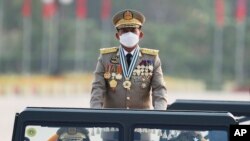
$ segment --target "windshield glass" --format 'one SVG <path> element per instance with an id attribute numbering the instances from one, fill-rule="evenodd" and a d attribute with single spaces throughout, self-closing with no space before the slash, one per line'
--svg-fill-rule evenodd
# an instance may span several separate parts
<path id="1" fill-rule="evenodd" d="M 107 126 L 108 127 L 58 127 L 40 126 L 34 126 L 30 125 L 25 127 L 25 136 L 24 141 L 102 141 L 102 138 L 106 137 L 109 134 L 113 136 L 108 138 L 119 141 L 119 136 L 120 136 L 119 132 L 119 128 Z"/>
<path id="2" fill-rule="evenodd" d="M 81 141 L 99 141 L 111 139 L 114 141 L 119 141 L 119 128 L 113 127 L 60 127 L 38 126 L 34 126 L 30 125 L 25 127 L 25 136 L 24 141 Z M 207 130 L 192 130 L 182 129 L 160 128 L 135 128 L 133 134 L 133 141 L 143 141 L 147 140 L 154 141 L 228 141 L 228 136 L 226 131 L 222 130 L 217 130 L 213 129 Z"/>
<path id="3" fill-rule="evenodd" d="M 141 141 L 145 140 L 150 139 L 150 141 L 228 141 L 228 136 L 226 131 L 220 130 L 201 130 L 203 131 L 198 130 L 172 129 L 164 128 L 166 129 L 154 128 L 135 128 L 134 131 L 134 141 Z"/>

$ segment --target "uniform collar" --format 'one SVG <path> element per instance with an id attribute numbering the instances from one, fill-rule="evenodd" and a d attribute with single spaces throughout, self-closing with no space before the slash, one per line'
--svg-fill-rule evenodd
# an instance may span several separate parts
<path id="1" fill-rule="evenodd" d="M 128 52 L 124 49 L 123 49 L 125 57 L 128 53 L 130 53 L 133 57 L 135 50 L 134 48 L 131 52 L 129 52 Z"/>
<path id="2" fill-rule="evenodd" d="M 119 51 L 121 49 L 123 49 L 125 55 L 125 57 L 128 53 L 125 49 L 122 48 L 122 46 L 119 46 Z M 139 57 L 141 57 L 142 56 L 141 51 L 139 51 Z M 133 54 L 132 55 L 134 54 L 135 50 L 135 49 L 129 53 Z M 117 56 L 121 55 L 120 54 L 118 50 L 117 52 Z M 140 46 L 139 45 L 137 46 L 139 49 L 140 50 Z"/>

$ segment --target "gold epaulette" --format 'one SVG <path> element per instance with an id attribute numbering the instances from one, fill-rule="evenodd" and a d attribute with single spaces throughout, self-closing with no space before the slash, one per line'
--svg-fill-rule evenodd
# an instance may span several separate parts
<path id="1" fill-rule="evenodd" d="M 142 48 L 140 49 L 143 54 L 156 55 L 158 55 L 159 50 L 151 49 L 146 48 Z"/>
<path id="2" fill-rule="evenodd" d="M 115 52 L 118 50 L 118 47 L 112 47 L 108 48 L 101 48 L 100 51 L 101 54 L 105 54 Z"/>

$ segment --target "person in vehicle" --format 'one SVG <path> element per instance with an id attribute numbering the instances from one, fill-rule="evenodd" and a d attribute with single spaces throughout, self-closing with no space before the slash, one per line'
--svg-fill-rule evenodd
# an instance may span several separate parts
<path id="1" fill-rule="evenodd" d="M 199 132 L 191 131 L 184 131 L 182 132 L 176 137 L 172 139 L 168 140 L 165 141 L 207 141 Z M 163 141 L 162 139 L 161 141 Z"/>
<path id="2" fill-rule="evenodd" d="M 121 43 L 119 47 L 107 48 L 100 49 L 100 57 L 99 57 L 95 72 L 95 78 L 92 87 L 90 105 L 91 108 L 113 108 L 136 109 L 151 109 L 152 107 L 157 110 L 166 110 L 167 106 L 167 94 L 161 66 L 161 62 L 158 54 L 158 50 L 143 48 L 139 47 L 139 42 L 143 37 L 142 26 L 145 21 L 145 18 L 143 14 L 134 10 L 123 10 L 114 15 L 113 19 L 113 23 L 117 31 L 115 35 L 117 40 Z"/>
<path id="3" fill-rule="evenodd" d="M 59 128 L 56 134 L 52 136 L 47 140 L 49 141 L 90 141 L 89 135 L 89 131 L 87 129 L 83 128 L 67 127 L 62 127 L 64 128 Z"/>
<path id="4" fill-rule="evenodd" d="M 158 50 L 145 48 L 140 48 L 139 43 L 140 39 L 142 39 L 144 35 L 142 31 L 142 27 L 145 21 L 145 16 L 141 13 L 134 10 L 126 9 L 115 14 L 113 18 L 113 23 L 116 30 L 115 36 L 119 43 L 119 47 L 106 48 L 100 49 L 100 56 L 98 60 L 95 72 L 95 78 L 92 84 L 90 107 L 99 109 L 104 108 L 140 109 L 145 109 L 166 110 L 167 106 L 167 92 L 163 76 L 160 59 L 158 54 Z M 108 140 L 113 139 L 115 134 L 110 134 Z"/>

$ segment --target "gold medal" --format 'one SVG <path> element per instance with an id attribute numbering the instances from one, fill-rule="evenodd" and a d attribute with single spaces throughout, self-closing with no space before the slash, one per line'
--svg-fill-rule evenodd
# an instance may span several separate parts
<path id="1" fill-rule="evenodd" d="M 117 81 L 113 79 L 109 82 L 111 88 L 114 90 L 115 89 L 117 85 Z"/>
<path id="2" fill-rule="evenodd" d="M 106 72 L 105 70 L 104 77 L 106 79 L 110 79 L 111 77 L 111 72 L 110 74 L 111 66 L 112 65 L 107 65 Z"/>
<path id="3" fill-rule="evenodd" d="M 111 65 L 110 70 L 112 78 L 113 80 L 115 78 L 116 74 L 115 66 L 113 65 Z"/>
<path id="4" fill-rule="evenodd" d="M 117 64 L 117 74 L 115 78 L 118 80 L 121 80 L 122 78 L 122 74 L 121 76 L 122 70 L 120 63 L 118 66 Z"/>
<path id="5" fill-rule="evenodd" d="M 110 79 L 111 75 L 110 72 L 105 72 L 104 75 L 105 80 L 106 79 Z"/>
<path id="6" fill-rule="evenodd" d="M 128 90 L 130 90 L 131 84 L 131 83 L 127 78 L 123 83 L 123 87 L 127 89 Z"/>

